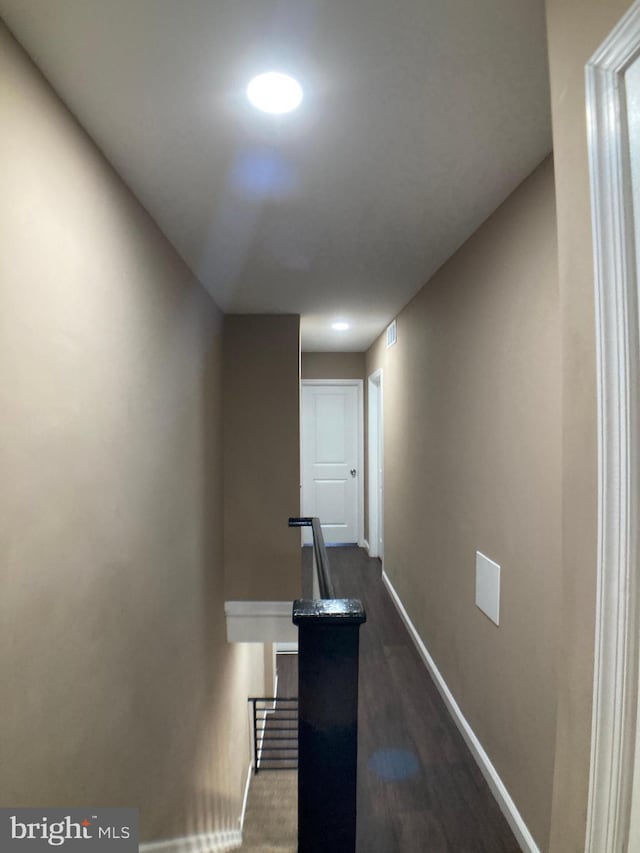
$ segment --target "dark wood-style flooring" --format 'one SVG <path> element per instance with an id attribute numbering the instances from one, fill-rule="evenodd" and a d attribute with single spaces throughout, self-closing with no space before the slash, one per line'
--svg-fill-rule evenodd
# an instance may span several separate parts
<path id="1" fill-rule="evenodd" d="M 358 779 L 358 853 L 518 853 L 519 847 L 476 764 L 450 716 L 382 582 L 380 561 L 368 558 L 364 550 L 354 547 L 328 549 L 336 596 L 361 598 L 367 614 L 367 623 L 361 628 L 360 643 Z M 278 656 L 279 684 L 297 693 L 296 656 Z M 305 548 L 302 559 L 310 559 L 310 549 Z"/>

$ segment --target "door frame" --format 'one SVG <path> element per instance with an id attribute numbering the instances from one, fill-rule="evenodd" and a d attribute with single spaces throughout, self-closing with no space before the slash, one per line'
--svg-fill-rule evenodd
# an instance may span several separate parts
<path id="1" fill-rule="evenodd" d="M 625 83 L 624 76 L 629 67 L 640 55 L 640 0 L 636 1 L 586 65 L 587 109 L 594 250 L 598 411 L 598 535 L 596 625 L 592 733 L 586 853 L 611 853 L 627 849 L 630 826 L 640 819 L 637 805 L 632 810 L 632 797 L 637 800 L 640 766 L 636 764 L 640 620 L 636 601 L 640 587 L 638 541 L 640 413 L 638 395 L 640 376 L 640 346 L 638 340 L 638 289 Z"/>
<path id="2" fill-rule="evenodd" d="M 320 385 L 327 386 L 355 386 L 357 391 L 357 462 L 359 475 L 356 492 L 357 496 L 357 543 L 359 547 L 364 547 L 364 442 L 363 437 L 364 433 L 363 414 L 363 380 L 359 379 L 301 379 L 301 386 L 316 386 Z M 304 462 L 302 442 L 302 392 L 301 394 L 300 417 L 300 459 L 301 481 L 304 477 Z M 301 497 L 303 489 L 301 483 Z"/>
<path id="3" fill-rule="evenodd" d="M 382 532 L 383 546 L 382 551 L 384 552 L 383 525 L 384 515 L 384 446 L 383 441 L 384 431 L 383 408 L 383 375 L 382 368 L 378 368 L 369 375 L 367 380 L 368 456 L 367 464 L 368 486 L 368 546 L 369 556 L 383 558 L 384 554 L 380 552 L 379 544 Z M 379 471 L 383 471 L 381 479 L 383 482 L 379 482 Z"/>

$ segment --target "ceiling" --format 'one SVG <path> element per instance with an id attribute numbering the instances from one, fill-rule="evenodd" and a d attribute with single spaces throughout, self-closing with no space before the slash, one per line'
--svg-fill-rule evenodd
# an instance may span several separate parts
<path id="1" fill-rule="evenodd" d="M 363 350 L 429 278 L 552 149 L 543 0 L 208 0 L 0 0 L 0 14 L 224 312 L 302 314 L 303 350 Z M 244 90 L 252 75 L 274 68 L 295 75 L 306 93 L 298 111 L 280 117 L 259 113 L 247 103 Z M 352 323 L 349 332 L 332 332 L 330 322 L 340 317 Z"/>

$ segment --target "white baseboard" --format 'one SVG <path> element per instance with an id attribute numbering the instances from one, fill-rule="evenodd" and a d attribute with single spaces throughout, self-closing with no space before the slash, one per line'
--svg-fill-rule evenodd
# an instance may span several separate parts
<path id="1" fill-rule="evenodd" d="M 387 574 L 383 571 L 382 578 L 393 602 L 407 628 L 412 639 L 419 653 L 447 707 L 456 725 L 470 750 L 503 814 L 524 853 L 541 853 L 520 813 L 487 754 L 466 719 L 428 651 L 402 603 Z"/>
<path id="2" fill-rule="evenodd" d="M 253 764 L 251 760 L 249 763 L 246 780 L 241 813 L 239 820 L 240 834 L 242 835 L 244 824 L 249 792 L 253 769 Z"/>
<path id="3" fill-rule="evenodd" d="M 240 847 L 242 843 L 242 833 L 238 830 L 230 830 L 211 833 L 197 834 L 164 841 L 145 843 L 139 845 L 139 853 L 192 853 L 196 851 L 200 853 L 227 853 Z"/>
<path id="4" fill-rule="evenodd" d="M 362 539 L 360 543 L 359 542 L 360 547 L 364 548 L 367 552 L 369 555 L 370 549 L 369 543 L 367 539 Z"/>
<path id="5" fill-rule="evenodd" d="M 242 843 L 242 834 L 246 812 L 250 784 L 253 768 L 251 761 L 248 767 L 241 813 L 238 821 L 239 829 L 199 834 L 161 841 L 143 843 L 139 845 L 139 853 L 192 853 L 196 851 L 200 853 L 228 853 L 239 848 Z"/>

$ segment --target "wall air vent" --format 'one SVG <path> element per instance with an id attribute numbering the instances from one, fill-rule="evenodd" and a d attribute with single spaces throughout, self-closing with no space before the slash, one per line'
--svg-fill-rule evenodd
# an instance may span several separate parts
<path id="1" fill-rule="evenodd" d="M 397 341 L 397 322 L 395 318 L 391 323 L 386 330 L 386 344 L 387 348 L 393 346 Z"/>

